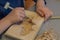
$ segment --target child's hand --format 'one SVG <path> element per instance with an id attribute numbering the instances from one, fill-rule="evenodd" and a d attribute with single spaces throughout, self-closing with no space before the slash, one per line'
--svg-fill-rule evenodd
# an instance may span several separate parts
<path id="1" fill-rule="evenodd" d="M 46 20 L 50 17 L 52 16 L 53 12 L 45 6 L 44 1 L 45 0 L 38 0 L 37 3 L 37 5 L 36 10 L 39 15 L 40 13 L 40 16 L 45 17 L 45 21 Z"/>
<path id="2" fill-rule="evenodd" d="M 54 13 L 46 7 L 37 7 L 37 10 L 36 10 L 39 15 L 40 13 L 40 16 L 45 17 L 45 20 L 49 19 L 52 15 Z"/>
<path id="3" fill-rule="evenodd" d="M 10 22 L 15 23 L 23 20 L 25 16 L 24 8 L 19 7 L 14 9 L 6 16 L 6 20 L 7 18 Z"/>

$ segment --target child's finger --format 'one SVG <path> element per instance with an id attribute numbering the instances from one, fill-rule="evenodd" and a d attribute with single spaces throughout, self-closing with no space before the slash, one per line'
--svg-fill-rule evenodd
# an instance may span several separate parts
<path id="1" fill-rule="evenodd" d="M 45 17 L 45 15 L 43 11 L 42 10 L 38 10 L 38 14 L 42 17 Z"/>

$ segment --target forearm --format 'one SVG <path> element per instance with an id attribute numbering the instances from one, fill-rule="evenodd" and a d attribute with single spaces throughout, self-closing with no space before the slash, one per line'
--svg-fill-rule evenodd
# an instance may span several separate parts
<path id="1" fill-rule="evenodd" d="M 53 12 L 46 6 L 45 5 L 44 0 L 39 0 L 37 1 L 37 5 L 36 10 L 38 14 L 39 12 L 40 16 L 41 16 L 45 18 L 45 21 L 52 16 Z"/>
<path id="2" fill-rule="evenodd" d="M 42 7 L 46 6 L 45 5 L 44 0 L 38 0 L 37 2 L 37 6 Z"/>
<path id="3" fill-rule="evenodd" d="M 20 7 L 13 9 L 8 15 L 1 20 L 0 21 L 0 34 L 4 32 L 10 25 L 15 23 L 18 22 L 23 21 L 23 20 L 25 16 L 24 8 Z"/>
<path id="4" fill-rule="evenodd" d="M 5 19 L 0 20 L 0 34 L 4 32 L 12 23 L 8 20 L 4 18 Z"/>

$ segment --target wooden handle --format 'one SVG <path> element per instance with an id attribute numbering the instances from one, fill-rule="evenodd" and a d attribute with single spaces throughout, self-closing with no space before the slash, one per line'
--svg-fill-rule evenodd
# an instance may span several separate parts
<path id="1" fill-rule="evenodd" d="M 54 16 L 52 17 L 50 18 L 52 19 L 60 19 L 60 16 Z"/>

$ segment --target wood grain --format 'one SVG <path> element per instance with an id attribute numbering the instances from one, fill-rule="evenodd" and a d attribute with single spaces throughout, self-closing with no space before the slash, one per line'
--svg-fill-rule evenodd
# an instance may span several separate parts
<path id="1" fill-rule="evenodd" d="M 30 18 L 28 19 L 31 19 L 33 23 L 36 23 L 32 25 L 31 22 L 30 24 L 26 18 L 26 21 L 23 21 L 21 24 L 17 25 L 12 25 L 4 35 L 7 36 L 18 39 L 27 40 L 34 40 L 34 39 L 36 36 L 41 27 L 42 23 L 44 22 L 44 18 L 40 17 L 36 12 L 28 11 L 24 11 L 26 12 L 26 16 Z"/>

